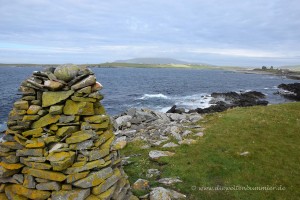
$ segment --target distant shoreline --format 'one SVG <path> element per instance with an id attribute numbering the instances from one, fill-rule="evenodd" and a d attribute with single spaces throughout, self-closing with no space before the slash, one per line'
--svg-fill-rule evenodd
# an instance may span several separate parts
<path id="1" fill-rule="evenodd" d="M 287 78 L 296 80 L 300 80 L 300 71 L 296 71 L 295 69 L 270 69 L 264 70 L 256 68 L 251 69 L 243 68 L 244 67 L 219 66 L 200 64 L 155 64 L 133 63 L 118 63 L 114 62 L 112 63 L 90 64 L 78 64 L 78 66 L 96 68 L 158 68 L 181 69 L 193 69 L 222 70 L 231 71 L 240 73 L 253 74 L 270 75 L 283 76 Z M 0 64 L 0 68 L 3 67 L 46 67 L 56 67 L 61 64 Z"/>

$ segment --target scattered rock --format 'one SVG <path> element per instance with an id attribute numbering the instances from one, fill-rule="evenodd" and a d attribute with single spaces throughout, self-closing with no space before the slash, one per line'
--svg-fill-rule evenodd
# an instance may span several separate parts
<path id="1" fill-rule="evenodd" d="M 149 178 L 156 178 L 160 176 L 161 172 L 157 169 L 148 169 L 147 172 L 146 177 Z"/>
<path id="2" fill-rule="evenodd" d="M 246 152 L 243 152 L 239 154 L 242 156 L 246 156 L 250 154 L 247 150 Z"/>
<path id="3" fill-rule="evenodd" d="M 132 186 L 133 189 L 138 190 L 148 190 L 150 188 L 149 181 L 144 179 L 138 179 Z"/>
<path id="4" fill-rule="evenodd" d="M 161 147 L 166 148 L 171 148 L 179 146 L 179 145 L 172 142 L 170 142 L 165 144 Z"/>
<path id="5" fill-rule="evenodd" d="M 176 183 L 180 183 L 183 181 L 177 178 L 161 178 L 163 179 L 159 179 L 158 182 L 168 186 L 172 185 Z"/>
<path id="6" fill-rule="evenodd" d="M 195 134 L 195 136 L 202 137 L 204 136 L 204 133 L 203 132 L 199 132 Z"/>
<path id="7" fill-rule="evenodd" d="M 188 145 L 197 143 L 197 141 L 193 139 L 184 139 L 184 140 L 177 142 L 181 145 L 182 144 L 187 144 Z"/>
<path id="8" fill-rule="evenodd" d="M 175 153 L 167 151 L 163 151 L 153 150 L 149 152 L 149 157 L 154 160 L 158 160 L 160 157 L 164 157 L 173 156 Z"/>
<path id="9" fill-rule="evenodd" d="M 164 200 L 181 199 L 185 199 L 186 197 L 186 196 L 173 190 L 162 188 L 164 187 L 155 187 L 157 188 L 152 188 L 152 190 L 150 194 L 150 200 Z"/>

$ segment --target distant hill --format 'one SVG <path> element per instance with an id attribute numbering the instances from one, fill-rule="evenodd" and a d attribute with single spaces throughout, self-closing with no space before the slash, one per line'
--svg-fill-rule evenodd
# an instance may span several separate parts
<path id="1" fill-rule="evenodd" d="M 119 63 L 129 63 L 146 64 L 189 64 L 189 62 L 179 60 L 171 58 L 161 58 L 149 57 L 147 58 L 136 58 L 125 60 L 117 60 L 114 62 Z"/>

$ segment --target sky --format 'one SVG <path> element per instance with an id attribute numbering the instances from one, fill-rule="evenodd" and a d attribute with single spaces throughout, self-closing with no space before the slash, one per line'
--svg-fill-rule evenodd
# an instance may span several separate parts
<path id="1" fill-rule="evenodd" d="M 276 66 L 300 64 L 300 0 L 294 0 L 111 0 L 107 1 L 101 0 L 0 0 L 0 63 L 54 63 L 58 64 L 69 63 L 100 63 L 139 57 L 167 57 L 191 62 L 206 63 L 217 65 L 246 66 L 254 66 L 271 65 Z"/>

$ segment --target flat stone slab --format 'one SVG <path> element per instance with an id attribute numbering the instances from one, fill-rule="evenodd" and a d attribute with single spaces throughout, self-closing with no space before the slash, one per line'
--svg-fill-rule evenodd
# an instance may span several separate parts
<path id="1" fill-rule="evenodd" d="M 149 152 L 149 157 L 154 160 L 156 160 L 160 158 L 160 157 L 164 157 L 173 156 L 175 153 L 167 151 L 163 151 L 153 150 Z"/>

